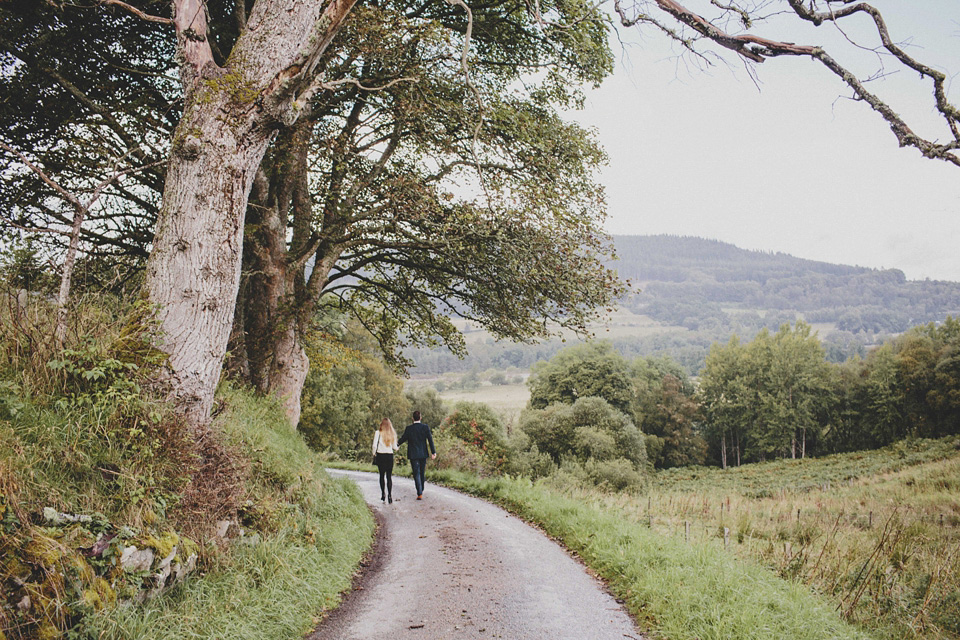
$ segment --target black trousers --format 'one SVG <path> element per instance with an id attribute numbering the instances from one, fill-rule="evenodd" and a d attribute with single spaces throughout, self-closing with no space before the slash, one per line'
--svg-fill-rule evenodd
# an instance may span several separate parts
<path id="1" fill-rule="evenodd" d="M 410 458 L 411 469 L 417 493 L 418 496 L 422 495 L 425 483 L 425 472 L 426 458 Z"/>
<path id="2" fill-rule="evenodd" d="M 392 496 L 392 473 L 394 465 L 394 454 L 390 453 L 376 453 L 375 462 L 379 472 L 379 479 L 382 496 L 387 495 Z"/>

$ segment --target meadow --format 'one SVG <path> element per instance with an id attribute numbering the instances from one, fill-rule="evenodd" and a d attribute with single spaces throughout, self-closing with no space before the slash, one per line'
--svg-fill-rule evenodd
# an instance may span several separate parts
<path id="1" fill-rule="evenodd" d="M 694 544 L 722 545 L 739 559 L 764 566 L 780 577 L 805 585 L 829 599 L 842 617 L 887 638 L 960 638 L 960 437 L 938 440 L 905 441 L 881 450 L 829 456 L 821 459 L 783 460 L 728 469 L 688 468 L 655 473 L 647 495 L 607 494 L 602 500 L 608 508 L 621 511 L 634 521 L 645 522 L 652 531 Z"/>

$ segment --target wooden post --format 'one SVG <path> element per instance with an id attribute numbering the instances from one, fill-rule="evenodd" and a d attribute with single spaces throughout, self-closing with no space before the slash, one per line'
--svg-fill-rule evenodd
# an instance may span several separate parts
<path id="1" fill-rule="evenodd" d="M 689 542 L 689 537 L 690 525 L 689 521 L 685 521 L 684 523 L 685 537 L 685 542 Z"/>
<path id="2" fill-rule="evenodd" d="M 724 545 L 725 551 L 728 547 L 729 543 L 729 531 L 730 531 L 728 527 L 724 527 Z"/>
<path id="3" fill-rule="evenodd" d="M 784 543 L 784 551 L 785 555 L 788 560 L 792 558 L 792 543 L 788 541 Z"/>
<path id="4" fill-rule="evenodd" d="M 869 512 L 868 523 L 868 528 L 872 528 L 873 512 L 871 511 Z"/>

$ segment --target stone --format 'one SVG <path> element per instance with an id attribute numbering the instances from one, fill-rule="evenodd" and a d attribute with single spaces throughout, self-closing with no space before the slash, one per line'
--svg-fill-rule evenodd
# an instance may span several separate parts
<path id="1" fill-rule="evenodd" d="M 240 529 L 236 522 L 229 520 L 222 520 L 217 523 L 217 537 L 222 539 L 235 537 L 240 534 Z"/>
<path id="2" fill-rule="evenodd" d="M 122 569 L 129 572 L 148 571 L 153 564 L 154 556 L 154 551 L 148 548 L 140 550 L 136 547 L 131 545 L 123 549 L 120 560 L 120 565 Z"/>
<path id="3" fill-rule="evenodd" d="M 170 566 L 177 553 L 178 549 L 178 545 L 175 545 L 169 554 L 159 562 L 157 567 L 158 571 L 162 571 L 167 570 L 168 574 Z"/>
<path id="4" fill-rule="evenodd" d="M 56 525 L 61 524 L 63 521 L 58 511 L 51 507 L 43 507 L 43 517 L 46 522 Z"/>

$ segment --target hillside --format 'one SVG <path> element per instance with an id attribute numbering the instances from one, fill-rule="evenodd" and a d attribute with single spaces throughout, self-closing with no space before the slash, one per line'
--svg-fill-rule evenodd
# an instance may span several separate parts
<path id="1" fill-rule="evenodd" d="M 902 271 L 894 269 L 881 270 L 811 261 L 784 254 L 744 250 L 727 243 L 699 238 L 660 235 L 656 236 L 615 236 L 615 244 L 619 260 L 613 265 L 621 276 L 634 282 L 642 291 L 624 302 L 627 308 L 660 321 L 693 329 L 723 326 L 745 329 L 769 326 L 768 316 L 772 314 L 779 320 L 803 319 L 811 323 L 832 323 L 838 330 L 858 334 L 897 333 L 919 324 L 941 321 L 948 315 L 960 315 L 960 283 L 933 281 L 907 281 Z"/>
<path id="2" fill-rule="evenodd" d="M 853 355 L 864 356 L 869 347 L 912 326 L 945 320 L 947 316 L 960 316 L 960 283 L 939 281 L 909 281 L 899 269 L 880 270 L 807 260 L 781 253 L 744 250 L 728 243 L 700 238 L 661 235 L 657 236 L 613 236 L 618 260 L 609 265 L 640 290 L 620 303 L 620 310 L 595 329 L 597 337 L 609 339 L 624 356 L 669 355 L 693 375 L 698 373 L 713 342 L 725 343 L 734 334 L 747 341 L 763 328 L 775 330 L 782 324 L 803 320 L 813 325 L 824 345 L 829 360 L 840 363 Z M 444 349 L 410 349 L 405 352 L 415 363 L 414 376 L 437 376 L 459 372 L 529 368 L 533 362 L 548 359 L 568 343 L 558 339 L 531 345 L 494 342 L 487 333 L 462 322 L 471 355 L 461 361 Z"/>

